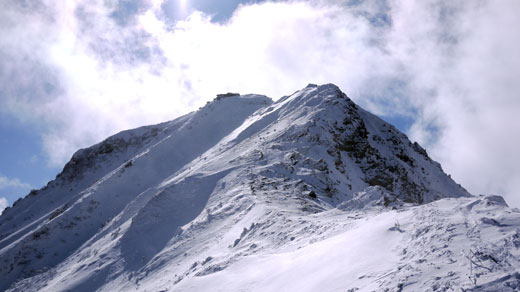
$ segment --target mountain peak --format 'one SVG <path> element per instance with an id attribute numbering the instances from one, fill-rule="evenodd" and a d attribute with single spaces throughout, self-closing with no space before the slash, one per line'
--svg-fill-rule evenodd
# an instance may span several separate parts
<path id="1" fill-rule="evenodd" d="M 457 280 L 467 278 L 462 267 L 454 272 L 450 263 L 458 262 L 467 267 L 463 251 L 473 251 L 469 258 L 481 262 L 492 257 L 496 260 L 477 272 L 493 280 L 507 270 L 506 265 L 520 267 L 507 253 L 518 242 L 515 227 L 520 220 L 502 204 L 495 197 L 476 199 L 447 175 L 417 143 L 413 143 L 394 127 L 359 107 L 334 84 L 310 85 L 275 102 L 262 95 L 224 94 L 198 110 L 169 122 L 122 132 L 88 148 L 78 151 L 56 179 L 35 195 L 28 196 L 0 216 L 0 291 L 127 291 L 131 290 L 182 291 L 241 290 L 381 290 L 403 287 L 403 279 L 419 291 L 441 282 L 427 277 L 439 269 L 454 287 L 467 289 L 467 285 Z M 313 273 L 308 286 L 282 280 L 284 274 L 292 278 L 303 271 Z M 334 273 L 315 273 L 323 268 L 320 259 L 330 262 L 345 259 L 330 266 Z M 492 239 L 480 238 L 476 229 L 489 228 Z M 435 271 L 424 260 L 434 261 Z M 288 269 L 278 268 L 280 262 L 287 264 Z M 431 252 L 425 242 L 437 249 Z M 516 276 L 510 276 L 505 282 L 512 282 Z"/>

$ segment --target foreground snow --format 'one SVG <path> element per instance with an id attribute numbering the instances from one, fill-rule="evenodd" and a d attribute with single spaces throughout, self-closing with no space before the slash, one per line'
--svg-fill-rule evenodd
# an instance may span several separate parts
<path id="1" fill-rule="evenodd" d="M 170 122 L 123 132 L 87 149 L 78 151 L 59 176 L 45 188 L 31 194 L 3 213 L 0 219 L 0 290 L 22 291 L 386 291 L 514 291 L 519 287 L 520 212 L 509 208 L 499 196 L 473 197 L 447 176 L 417 143 L 412 143 L 392 126 L 358 107 L 334 85 L 311 85 L 274 103 L 264 96 L 252 95 L 219 98 L 198 111 Z"/>
<path id="2" fill-rule="evenodd" d="M 333 210 L 309 217 L 308 221 L 284 216 L 282 220 L 295 223 L 275 228 L 280 233 L 287 235 L 288 241 L 277 250 L 263 251 L 244 257 L 222 271 L 199 277 L 189 277 L 173 287 L 179 291 L 347 291 L 381 291 L 385 290 L 434 291 L 458 291 L 462 288 L 480 291 L 515 291 L 519 286 L 520 277 L 517 272 L 520 266 L 518 248 L 520 241 L 517 229 L 520 223 L 520 213 L 512 211 L 499 204 L 489 208 L 489 203 L 494 204 L 493 198 L 473 199 L 446 199 L 423 206 L 406 208 L 398 211 L 366 210 L 350 214 Z M 155 285 L 160 279 L 152 279 L 144 282 L 141 287 L 167 288 L 172 287 L 167 285 Z M 262 239 L 250 235 L 248 245 Z M 216 250 L 207 254 L 223 254 Z"/>
<path id="3" fill-rule="evenodd" d="M 520 232 L 520 212 L 509 208 L 496 197 L 444 199 L 421 206 L 405 206 L 398 210 L 389 210 L 382 207 L 371 207 L 356 211 L 344 211 L 333 209 L 315 214 L 302 214 L 296 210 L 282 209 L 279 203 L 260 204 L 246 200 L 241 203 L 250 206 L 242 210 L 233 210 L 233 216 L 226 215 L 237 203 L 231 202 L 221 208 L 202 215 L 193 222 L 185 226 L 179 238 L 174 239 L 150 262 L 138 270 L 128 270 L 118 259 L 123 256 L 113 245 L 125 235 L 109 234 L 95 244 L 87 245 L 54 270 L 18 283 L 11 291 L 281 291 L 386 291 L 490 291 L 517 291 L 520 287 L 519 263 Z"/>

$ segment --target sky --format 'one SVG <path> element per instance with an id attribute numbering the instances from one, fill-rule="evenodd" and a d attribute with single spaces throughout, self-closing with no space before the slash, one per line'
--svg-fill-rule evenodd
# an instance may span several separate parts
<path id="1" fill-rule="evenodd" d="M 402 131 L 425 147 L 432 158 L 440 162 L 444 170 L 473 194 L 502 194 L 510 205 L 520 207 L 520 124 L 517 119 L 520 109 L 520 37 L 518 33 L 520 2 L 513 0 L 494 1 L 478 0 L 457 1 L 329 0 L 288 1 L 190 0 L 3 0 L 0 6 L 0 209 L 53 179 L 77 149 L 90 146 L 122 130 L 166 121 L 195 110 L 221 92 L 260 93 L 277 99 L 304 87 L 309 83 L 335 83 L 358 104 L 396 125 Z"/>

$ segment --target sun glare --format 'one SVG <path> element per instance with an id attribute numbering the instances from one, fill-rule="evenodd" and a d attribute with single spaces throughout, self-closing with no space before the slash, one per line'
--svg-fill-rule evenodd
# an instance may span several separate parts
<path id="1" fill-rule="evenodd" d="M 178 0 L 178 3 L 179 9 L 181 13 L 182 17 L 186 17 L 187 16 L 188 8 L 188 0 Z"/>

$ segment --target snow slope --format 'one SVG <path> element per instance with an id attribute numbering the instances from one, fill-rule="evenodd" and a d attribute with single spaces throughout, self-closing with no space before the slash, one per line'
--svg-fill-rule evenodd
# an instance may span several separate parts
<path id="1" fill-rule="evenodd" d="M 89 148 L 78 151 L 57 178 L 46 187 L 25 197 L 0 215 L 0 290 L 19 291 L 383 291 L 461 291 L 515 290 L 520 284 L 518 249 L 520 245 L 520 218 L 518 210 L 511 210 L 499 196 L 473 197 L 443 172 L 439 164 L 430 159 L 425 150 L 390 125 L 356 105 L 333 84 L 312 85 L 274 102 L 263 95 L 222 96 L 195 112 L 166 123 L 125 131 Z"/>

